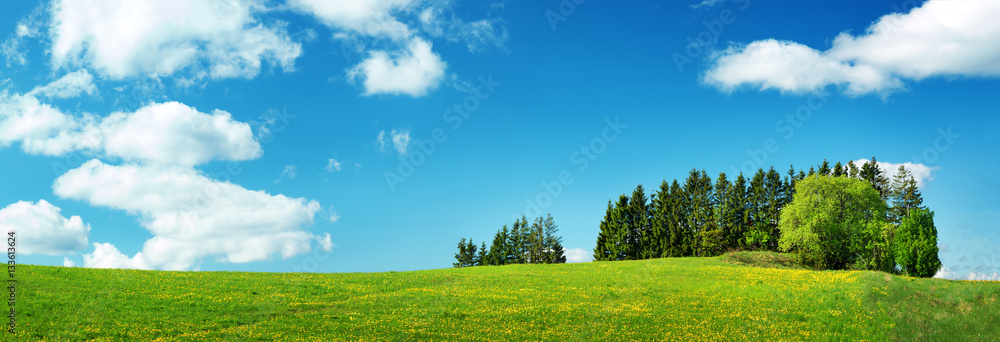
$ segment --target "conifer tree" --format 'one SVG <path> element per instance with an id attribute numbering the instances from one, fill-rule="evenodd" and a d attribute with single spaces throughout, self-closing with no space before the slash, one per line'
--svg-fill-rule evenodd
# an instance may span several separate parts
<path id="1" fill-rule="evenodd" d="M 728 239 L 733 229 L 732 225 L 734 222 L 733 214 L 734 210 L 730 204 L 730 185 L 727 176 L 724 172 L 720 172 L 716 180 L 714 187 L 714 199 L 711 230 L 707 230 L 703 235 L 704 244 L 708 255 L 719 255 L 733 247 L 728 243 Z"/>
<path id="2" fill-rule="evenodd" d="M 764 214 L 765 216 L 765 231 L 767 235 L 766 241 L 763 241 L 765 250 L 776 251 L 778 239 L 780 238 L 780 232 L 778 228 L 778 223 L 780 219 L 780 212 L 784 205 L 784 198 L 785 200 L 783 185 L 779 174 L 772 166 L 766 174 L 764 187 L 766 191 Z"/>
<path id="3" fill-rule="evenodd" d="M 477 266 L 477 262 L 476 258 L 477 256 L 476 252 L 477 246 L 473 243 L 471 239 L 467 241 L 463 237 L 458 244 L 458 253 L 455 254 L 456 261 L 453 265 L 453 267 L 457 268 Z"/>
<path id="4" fill-rule="evenodd" d="M 833 171 L 833 177 L 837 177 L 845 175 L 845 170 L 841 163 L 841 162 L 838 161 L 835 165 Z"/>
<path id="5" fill-rule="evenodd" d="M 611 257 L 611 250 L 607 247 L 614 234 L 612 226 L 612 214 L 615 209 L 610 199 L 606 211 L 604 218 L 600 223 L 600 229 L 593 256 L 595 261 L 606 261 L 613 260 Z"/>
<path id="6" fill-rule="evenodd" d="M 874 156 L 873 156 L 871 160 L 862 165 L 859 175 L 860 178 L 869 182 L 880 194 L 883 201 L 887 200 L 889 195 L 889 184 L 887 177 L 885 177 L 884 172 L 879 165 Z"/>
<path id="7" fill-rule="evenodd" d="M 762 250 L 766 245 L 766 241 L 770 235 L 767 229 L 766 204 L 767 192 L 765 186 L 765 181 L 766 175 L 762 169 L 758 169 L 751 180 L 749 186 L 747 196 L 747 214 L 749 217 L 749 225 L 746 230 L 745 238 L 747 247 L 752 250 Z"/>
<path id="8" fill-rule="evenodd" d="M 671 209 L 670 186 L 664 179 L 658 190 L 651 196 L 650 213 L 650 234 L 643 237 L 642 259 L 655 258 L 669 256 L 668 248 L 670 244 L 670 223 L 669 221 Z"/>
<path id="9" fill-rule="evenodd" d="M 687 200 L 689 207 L 689 212 L 686 232 L 690 245 L 688 251 L 685 255 L 700 256 L 704 254 L 703 249 L 702 232 L 712 230 L 712 182 L 704 170 L 700 171 L 693 169 L 690 172 L 685 184 L 685 189 Z"/>
<path id="10" fill-rule="evenodd" d="M 542 262 L 545 263 L 566 263 L 565 251 L 562 245 L 562 237 L 558 235 L 558 227 L 550 213 L 542 222 L 543 232 L 543 241 L 544 251 Z"/>
<path id="11" fill-rule="evenodd" d="M 890 192 L 890 199 L 891 203 L 890 210 L 890 221 L 894 223 L 899 224 L 904 217 L 908 216 L 911 211 L 923 209 L 922 204 L 923 200 L 914 178 L 911 172 L 901 165 L 898 169 L 896 175 L 894 176 Z"/>
<path id="12" fill-rule="evenodd" d="M 685 256 L 689 246 L 689 241 L 686 233 L 687 219 L 689 207 L 684 189 L 675 178 L 670 187 L 669 202 L 670 214 L 668 218 L 669 222 L 670 242 L 667 251 L 669 256 L 676 257 Z"/>
<path id="13" fill-rule="evenodd" d="M 631 247 L 628 242 L 629 234 L 628 216 L 629 202 L 629 197 L 623 193 L 620 197 L 611 214 L 612 230 L 612 235 L 606 245 L 610 253 L 611 260 L 630 260 L 629 252 Z"/>
<path id="14" fill-rule="evenodd" d="M 829 163 L 825 158 L 819 168 L 818 172 L 820 175 L 827 176 L 829 175 L 831 170 L 829 164 Z"/>
<path id="15" fill-rule="evenodd" d="M 732 227 L 728 237 L 729 243 L 733 248 L 746 249 L 746 241 L 745 236 L 747 228 L 750 224 L 750 218 L 747 212 L 747 191 L 745 178 L 741 172 L 734 181 L 729 190 L 729 204 L 732 210 Z"/>
<path id="16" fill-rule="evenodd" d="M 629 200 L 629 205 L 627 211 L 627 226 L 628 224 L 626 243 L 627 241 L 627 253 L 628 260 L 637 260 L 642 259 L 642 244 L 645 235 L 649 235 L 649 213 L 646 195 L 640 183 L 633 192 Z"/>
<path id="17" fill-rule="evenodd" d="M 475 266 L 486 266 L 490 265 L 488 258 L 487 247 L 484 240 L 482 241 L 478 249 L 478 253 L 475 262 Z"/>
<path id="18" fill-rule="evenodd" d="M 846 169 L 847 175 L 851 178 L 857 178 L 859 175 L 859 171 L 857 167 L 854 163 L 853 161 L 849 161 L 847 165 L 847 171 Z"/>
<path id="19" fill-rule="evenodd" d="M 490 246 L 488 256 L 488 265 L 506 265 L 511 255 L 508 245 L 508 229 L 505 224 L 502 229 L 497 232 Z"/>

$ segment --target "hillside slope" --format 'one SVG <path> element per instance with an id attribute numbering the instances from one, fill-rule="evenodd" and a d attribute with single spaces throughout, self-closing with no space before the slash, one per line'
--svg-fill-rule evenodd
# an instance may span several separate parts
<path id="1" fill-rule="evenodd" d="M 681 258 L 640 261 L 550 265 L 523 265 L 403 272 L 341 274 L 294 274 L 210 272 L 172 272 L 19 266 L 18 336 L 28 340 L 320 340 L 325 341 L 458 340 L 488 341 L 503 340 L 860 340 L 912 339 L 995 340 L 1000 336 L 1000 284 L 905 278 L 870 272 L 824 272 L 756 267 L 727 263 L 721 258 Z"/>

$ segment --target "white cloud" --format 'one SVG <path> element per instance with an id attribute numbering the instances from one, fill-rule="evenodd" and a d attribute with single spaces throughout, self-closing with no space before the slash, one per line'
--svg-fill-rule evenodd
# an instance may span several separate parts
<path id="1" fill-rule="evenodd" d="M 891 182 L 893 178 L 897 173 L 899 166 L 904 166 L 913 176 L 919 188 L 923 188 L 925 184 L 926 184 L 934 179 L 932 172 L 941 168 L 939 167 L 933 167 L 918 163 L 907 162 L 903 163 L 893 163 L 877 161 L 879 167 L 884 173 L 884 174 Z M 852 162 L 859 168 L 870 160 L 866 159 L 859 159 Z"/>
<path id="2" fill-rule="evenodd" d="M 341 162 L 335 159 L 330 158 L 332 159 L 328 159 L 328 162 L 326 167 L 323 169 L 329 173 L 332 173 L 336 171 L 341 171 L 343 166 Z"/>
<path id="3" fill-rule="evenodd" d="M 61 209 L 44 200 L 40 200 L 36 203 L 21 201 L 11 204 L 0 210 L 0 230 L 6 234 L 12 231 L 16 234 L 18 252 L 27 255 L 65 255 L 83 249 L 87 247 L 89 233 L 91 229 L 89 225 L 84 224 L 80 216 L 74 216 L 67 218 L 61 215 Z"/>
<path id="4" fill-rule="evenodd" d="M 276 24 L 267 26 L 258 22 L 256 15 L 266 10 L 262 2 L 254 0 L 235 1 L 187 0 L 166 2 L 151 0 L 57 0 L 52 3 L 50 26 L 52 59 L 54 67 L 64 67 L 68 65 L 87 65 L 112 80 L 135 76 L 166 76 L 191 68 L 193 74 L 209 75 L 213 78 L 252 77 L 258 74 L 263 62 L 279 65 L 286 71 L 293 70 L 295 60 L 301 53 L 301 45 L 292 41 L 282 27 Z"/>
<path id="5" fill-rule="evenodd" d="M 394 147 L 399 154 L 406 156 L 408 147 L 411 141 L 410 133 L 409 129 L 396 131 L 394 128 L 391 132 L 391 137 Z"/>
<path id="6" fill-rule="evenodd" d="M 63 76 L 59 79 L 44 86 L 40 86 L 35 88 L 25 95 L 32 96 L 44 96 L 50 98 L 71 98 L 79 96 L 83 93 L 93 95 L 97 93 L 97 89 L 93 82 L 93 77 L 86 69 L 82 69 Z"/>
<path id="7" fill-rule="evenodd" d="M 76 264 L 72 260 L 67 257 L 64 257 L 63 266 L 66 267 L 76 267 Z"/>
<path id="8" fill-rule="evenodd" d="M 975 271 L 971 271 L 965 278 L 965 280 L 977 280 L 1000 281 L 1000 273 L 996 272 L 990 275 L 991 274 L 980 273 Z"/>
<path id="9" fill-rule="evenodd" d="M 411 32 L 407 26 L 396 19 L 393 13 L 407 10 L 416 1 L 406 0 L 290 0 L 289 5 L 295 10 L 313 15 L 327 26 L 368 36 L 398 39 L 404 39 L 410 36 Z"/>
<path id="10" fill-rule="evenodd" d="M 573 263 L 588 262 L 592 261 L 592 254 L 584 249 L 582 248 L 573 248 L 564 250 L 564 256 L 565 254 L 568 263 Z"/>
<path id="11" fill-rule="evenodd" d="M 451 8 L 429 7 L 420 12 L 418 17 L 422 28 L 429 35 L 436 38 L 444 38 L 450 43 L 464 42 L 470 52 L 478 52 L 490 46 L 506 51 L 505 44 L 509 36 L 503 21 L 497 18 L 490 18 L 467 22 L 459 19 Z"/>
<path id="12" fill-rule="evenodd" d="M 704 0 L 699 3 L 694 5 L 691 5 L 691 8 L 698 9 L 696 8 L 707 7 L 712 7 L 716 5 L 725 1 L 727 0 Z"/>
<path id="13" fill-rule="evenodd" d="M 385 134 L 385 130 L 381 130 L 378 135 L 376 141 L 376 143 L 378 146 L 379 151 L 384 151 L 386 146 Z"/>
<path id="14" fill-rule="evenodd" d="M 27 153 L 54 156 L 60 156 L 72 151 L 99 148 L 99 143 L 85 137 L 81 131 L 84 122 L 90 123 L 94 119 L 88 116 L 77 118 L 69 116 L 47 104 L 40 103 L 35 97 L 17 94 L 9 96 L 5 93 L 0 93 L 0 147 L 5 147 L 16 142 L 20 142 L 22 150 Z"/>
<path id="15" fill-rule="evenodd" d="M 276 255 L 286 258 L 310 251 L 310 241 L 320 238 L 302 229 L 313 222 L 313 217 L 320 208 L 319 202 L 249 190 L 228 182 L 216 181 L 189 167 L 123 165 L 119 166 L 108 165 L 96 160 L 91 160 L 59 177 L 53 184 L 53 192 L 60 197 L 85 201 L 95 206 L 103 206 L 123 210 L 141 217 L 140 224 L 155 236 L 144 243 L 143 251 L 127 261 L 130 265 L 161 269 L 178 270 L 189 269 L 208 257 L 215 257 L 217 261 L 239 263 L 268 260 Z M 86 264 L 104 264 L 102 260 L 127 262 L 118 257 L 121 253 L 113 253 L 109 246 L 103 246 L 93 253 Z"/>
<path id="16" fill-rule="evenodd" d="M 430 43 L 420 38 L 413 38 L 404 51 L 399 51 L 391 54 L 385 51 L 372 51 L 366 59 L 348 71 L 348 77 L 353 81 L 361 79 L 365 88 L 365 95 L 386 94 L 403 94 L 415 97 L 423 96 L 429 91 L 435 89 L 442 79 L 447 65 L 437 54 L 432 51 Z"/>
<path id="17" fill-rule="evenodd" d="M 210 114 L 202 113 L 193 108 L 177 102 L 154 103 L 141 108 L 134 113 L 116 112 L 99 121 L 89 114 L 76 117 L 67 115 L 49 105 L 41 103 L 34 96 L 0 94 L 0 148 L 20 141 L 23 149 L 27 153 L 58 156 L 74 151 L 87 150 L 130 161 L 185 165 L 196 165 L 215 160 L 247 160 L 259 157 L 262 153 L 260 146 L 254 137 L 249 125 L 233 120 L 228 112 L 217 110 Z"/>
<path id="18" fill-rule="evenodd" d="M 863 35 L 855 36 L 845 32 L 835 38 L 831 48 L 822 52 L 801 44 L 770 39 L 753 42 L 745 46 L 733 47 L 713 57 L 713 63 L 702 80 L 727 92 L 744 85 L 762 90 L 771 89 L 796 93 L 820 90 L 831 85 L 840 86 L 847 95 L 879 94 L 884 95 L 906 88 L 903 79 L 916 80 L 937 76 L 1000 77 L 1000 65 L 994 62 L 1000 58 L 1000 22 L 994 19 L 1000 15 L 1000 1 L 959 1 L 931 0 L 905 14 L 897 13 L 883 16 L 870 26 Z"/>
<path id="19" fill-rule="evenodd" d="M 130 258 L 123 254 L 113 245 L 109 243 L 93 243 L 95 250 L 91 253 L 83 255 L 84 263 L 84 267 L 91 268 L 105 268 L 128 269 L 151 269 L 145 262 L 141 251 L 135 256 Z"/>
<path id="20" fill-rule="evenodd" d="M 721 53 L 704 77 L 704 81 L 725 91 L 732 91 L 742 85 L 749 85 L 763 90 L 777 89 L 783 92 L 802 93 L 821 90 L 831 84 L 845 86 L 845 93 L 857 95 L 873 92 L 885 93 L 902 87 L 902 82 L 885 72 L 867 65 L 856 65 L 832 58 L 820 52 L 798 43 L 769 39 L 755 42 L 743 47 L 732 47 Z"/>
<path id="21" fill-rule="evenodd" d="M 100 129 L 104 134 L 103 150 L 109 155 L 129 160 L 186 165 L 195 165 L 214 160 L 231 160 L 235 161 L 255 159 L 262 154 L 259 143 L 255 139 L 249 124 L 233 120 L 230 113 L 216 109 L 210 114 L 202 113 L 193 108 L 177 102 L 151 104 L 132 113 L 113 113 L 102 121 Z"/>
<path id="22" fill-rule="evenodd" d="M 297 168 L 293 165 L 286 165 L 275 181 L 275 183 L 279 183 L 281 180 L 286 179 L 292 180 L 296 178 L 297 172 Z"/>
<path id="23" fill-rule="evenodd" d="M 325 233 L 322 238 L 318 238 L 320 246 L 323 250 L 328 252 L 332 250 L 335 246 L 335 245 L 331 240 L 331 236 L 329 233 Z"/>

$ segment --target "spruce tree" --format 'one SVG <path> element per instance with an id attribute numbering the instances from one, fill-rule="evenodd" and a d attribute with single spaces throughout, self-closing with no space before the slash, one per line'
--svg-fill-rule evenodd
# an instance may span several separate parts
<path id="1" fill-rule="evenodd" d="M 847 171 L 846 169 L 847 175 L 851 178 L 857 178 L 859 175 L 859 171 L 857 167 L 854 163 L 853 161 L 849 161 L 847 165 Z"/>
<path id="2" fill-rule="evenodd" d="M 452 265 L 457 268 L 477 266 L 478 264 L 476 251 L 477 247 L 470 238 L 467 242 L 465 238 L 462 238 L 458 245 L 458 253 L 455 254 L 456 262 Z"/>
<path id="3" fill-rule="evenodd" d="M 860 178 L 869 182 L 880 194 L 883 201 L 887 200 L 889 195 L 890 190 L 888 178 L 884 176 L 884 172 L 879 165 L 874 156 L 873 156 L 871 160 L 862 165 L 859 175 Z"/>
<path id="4" fill-rule="evenodd" d="M 838 161 L 835 165 L 833 171 L 833 177 L 837 177 L 845 175 L 845 170 L 841 163 L 841 162 Z"/>
<path id="5" fill-rule="evenodd" d="M 669 256 L 668 248 L 670 244 L 670 222 L 669 222 L 671 207 L 670 186 L 664 179 L 658 190 L 651 196 L 650 213 L 650 234 L 643 237 L 642 259 L 655 258 Z"/>
<path id="6" fill-rule="evenodd" d="M 904 217 L 908 216 L 911 211 L 923 209 L 922 204 L 923 200 L 914 177 L 902 164 L 898 169 L 896 174 L 893 178 L 890 194 L 891 207 L 890 208 L 890 221 L 899 224 Z"/>
<path id="7" fill-rule="evenodd" d="M 749 217 L 749 225 L 746 230 L 745 238 L 747 247 L 751 250 L 761 250 L 765 248 L 767 240 L 771 235 L 768 231 L 766 207 L 767 191 L 765 187 L 765 181 L 766 175 L 763 169 L 758 169 L 749 183 L 749 187 L 747 195 L 747 214 Z"/>
<path id="8" fill-rule="evenodd" d="M 728 242 L 728 237 L 731 235 L 733 219 L 733 210 L 730 204 L 730 185 L 727 176 L 724 172 L 720 172 L 716 180 L 714 187 L 714 200 L 712 218 L 713 223 L 710 230 L 705 233 L 703 238 L 708 255 L 719 255 L 733 247 Z"/>
<path id="9" fill-rule="evenodd" d="M 670 214 L 668 218 L 669 226 L 669 243 L 667 250 L 670 257 L 678 257 L 685 256 L 689 245 L 686 234 L 687 220 L 689 209 L 689 205 L 684 190 L 678 181 L 674 179 L 670 187 L 669 202 Z"/>
<path id="10" fill-rule="evenodd" d="M 732 210 L 732 227 L 728 236 L 729 244 L 732 248 L 742 249 L 746 249 L 746 243 L 745 234 L 750 222 L 747 212 L 747 191 L 745 178 L 741 172 L 734 181 L 729 190 L 729 204 Z"/>
<path id="11" fill-rule="evenodd" d="M 478 253 L 476 257 L 475 264 L 477 266 L 488 266 L 489 264 L 488 258 L 487 247 L 484 240 L 482 241 L 478 249 Z"/>
<path id="12" fill-rule="evenodd" d="M 609 200 L 606 212 L 604 218 L 600 223 L 599 228 L 600 228 L 598 237 L 594 251 L 593 257 L 595 261 L 604 261 L 613 260 L 611 257 L 611 250 L 607 247 L 614 234 L 612 226 L 612 214 L 615 209 L 611 200 Z"/>
<path id="13" fill-rule="evenodd" d="M 639 184 L 633 192 L 629 200 L 629 206 L 627 210 L 627 226 L 628 224 L 626 243 L 627 241 L 627 253 L 628 260 L 638 260 L 643 258 L 642 254 L 644 237 L 649 234 L 649 211 L 647 203 L 647 199 L 641 184 Z"/>
<path id="14" fill-rule="evenodd" d="M 555 223 L 554 219 L 549 213 L 546 218 L 542 223 L 543 231 L 543 238 L 544 252 L 542 261 L 545 263 L 566 263 L 565 251 L 562 245 L 562 237 L 558 235 L 558 227 Z"/>
<path id="15" fill-rule="evenodd" d="M 780 219 L 780 212 L 784 205 L 783 184 L 779 174 L 772 166 L 768 171 L 765 177 L 765 186 L 766 191 L 764 215 L 765 215 L 765 231 L 768 235 L 764 246 L 766 250 L 773 251 L 777 251 L 777 244 L 780 237 L 780 232 L 778 228 L 778 223 Z"/>
<path id="16" fill-rule="evenodd" d="M 703 255 L 703 232 L 712 230 L 712 182 L 704 170 L 699 171 L 693 168 L 690 172 L 685 184 L 685 189 L 689 213 L 687 217 L 687 228 L 685 232 L 688 240 L 690 242 L 685 255 L 698 256 Z"/>
<path id="17" fill-rule="evenodd" d="M 490 246 L 488 256 L 488 265 L 506 265 L 510 255 L 508 245 L 508 229 L 505 224 L 502 229 L 497 232 Z"/>
<path id="18" fill-rule="evenodd" d="M 825 158 L 819 168 L 818 173 L 821 175 L 826 176 L 830 175 L 830 171 L 831 171 L 829 164 L 829 163 Z"/>

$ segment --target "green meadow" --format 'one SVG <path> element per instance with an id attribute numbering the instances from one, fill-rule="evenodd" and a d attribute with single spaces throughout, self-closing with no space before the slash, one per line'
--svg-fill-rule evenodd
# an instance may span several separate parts
<path id="1" fill-rule="evenodd" d="M 321 274 L 295 273 L 180 272 L 71 268 L 19 265 L 17 340 L 77 340 L 378 341 L 495 341 L 499 340 L 648 341 L 943 340 L 1000 340 L 1000 283 L 909 278 L 868 271 L 816 271 L 798 268 L 788 255 L 773 253 L 740 253 L 708 258 L 672 258 L 637 261 L 483 267 L 402 272 Z"/>

